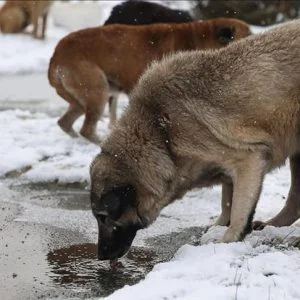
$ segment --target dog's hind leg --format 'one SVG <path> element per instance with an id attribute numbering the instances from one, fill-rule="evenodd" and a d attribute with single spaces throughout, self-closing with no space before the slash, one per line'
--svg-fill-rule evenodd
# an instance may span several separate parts
<path id="1" fill-rule="evenodd" d="M 292 224 L 299 219 L 300 215 L 300 153 L 298 153 L 290 158 L 291 180 L 291 185 L 287 201 L 282 209 L 275 217 L 271 219 L 266 222 L 257 221 L 253 223 L 253 228 L 258 230 L 262 229 L 267 225 L 276 226 L 274 227 L 288 226 Z"/>
<path id="2" fill-rule="evenodd" d="M 58 124 L 61 128 L 61 129 L 72 137 L 78 137 L 79 135 L 74 131 L 73 127 L 72 127 L 75 121 L 84 113 L 84 109 L 79 104 L 78 100 L 75 99 L 64 89 L 61 85 L 56 87 L 56 90 L 57 94 L 69 103 L 69 107 L 68 109 L 62 117 L 58 120 Z"/>
<path id="3" fill-rule="evenodd" d="M 96 65 L 84 60 L 78 61 L 64 66 L 60 66 L 59 76 L 59 82 L 56 77 L 52 78 L 51 75 L 52 85 L 55 85 L 58 94 L 62 96 L 71 106 L 70 110 L 59 120 L 59 125 L 64 125 L 63 130 L 67 129 L 71 133 L 70 128 L 72 123 L 80 114 L 78 107 L 81 107 L 85 114 L 85 119 L 82 127 L 80 133 L 82 136 L 94 143 L 99 144 L 100 140 L 96 132 L 97 122 L 102 115 L 109 96 L 109 85 L 105 75 L 101 69 Z M 72 106 L 77 106 L 77 109 L 76 109 Z M 61 92 L 62 89 L 65 92 Z"/>
<path id="4" fill-rule="evenodd" d="M 118 95 L 114 95 L 116 94 L 109 96 L 109 115 L 110 117 L 109 128 L 112 128 L 114 125 L 117 119 L 117 101 Z"/>
<path id="5" fill-rule="evenodd" d="M 79 106 L 70 104 L 68 109 L 66 113 L 58 120 L 58 124 L 61 128 L 61 129 L 72 137 L 78 137 L 78 135 L 74 130 L 72 126 L 75 121 L 83 114 L 83 111 Z"/>
<path id="6" fill-rule="evenodd" d="M 41 38 L 44 39 L 45 39 L 45 33 L 47 26 L 48 12 L 47 12 L 43 15 L 42 20 L 42 33 Z"/>
<path id="7" fill-rule="evenodd" d="M 33 11 L 32 12 L 31 23 L 33 24 L 33 28 L 32 35 L 34 38 L 39 38 L 38 29 L 39 29 L 38 27 L 39 23 L 38 25 L 39 18 L 38 11 L 38 3 L 34 3 Z"/>
<path id="8" fill-rule="evenodd" d="M 77 80 L 80 80 L 81 86 L 77 89 L 76 94 L 78 98 L 84 100 L 85 115 L 85 119 L 82 127 L 80 131 L 80 134 L 87 139 L 96 144 L 100 144 L 101 140 L 96 131 L 97 127 L 97 123 L 104 111 L 105 106 L 109 98 L 109 85 L 105 75 L 97 66 L 91 65 L 87 65 L 79 70 L 82 70 L 78 74 Z"/>
<path id="9" fill-rule="evenodd" d="M 222 186 L 222 198 L 221 202 L 222 208 L 221 214 L 218 218 L 215 223 L 215 225 L 225 226 L 229 226 L 230 222 L 230 218 L 232 202 L 233 188 L 233 184 L 231 183 L 223 183 Z"/>
<path id="10" fill-rule="evenodd" d="M 233 186 L 233 192 L 232 205 L 230 219 L 230 225 L 224 234 L 224 235 L 220 242 L 235 242 L 243 239 L 245 235 L 252 230 L 252 220 L 261 190 L 263 180 L 266 170 L 266 163 L 262 158 L 260 153 L 249 154 L 235 166 L 235 170 L 232 174 Z"/>
<path id="11" fill-rule="evenodd" d="M 82 127 L 80 131 L 80 134 L 87 139 L 92 142 L 96 144 L 100 144 L 101 140 L 99 136 L 97 135 L 96 130 L 97 126 L 97 122 L 101 116 L 103 112 L 104 111 L 100 108 L 95 110 L 92 109 L 94 108 L 87 107 L 85 113 L 85 119 Z"/>

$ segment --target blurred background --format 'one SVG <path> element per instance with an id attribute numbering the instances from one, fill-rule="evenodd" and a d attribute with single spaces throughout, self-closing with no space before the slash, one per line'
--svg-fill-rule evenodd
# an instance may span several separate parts
<path id="1" fill-rule="evenodd" d="M 163 4 L 172 8 L 186 9 L 191 10 L 197 19 L 205 19 L 217 17 L 235 17 L 250 23 L 250 24 L 264 26 L 270 25 L 298 17 L 299 15 L 300 1 L 294 0 L 198 0 L 174 1 L 170 0 L 162 1 L 163 0 L 151 1 Z M 70 4 L 89 3 L 90 7 L 92 7 L 94 2 L 102 6 L 103 13 L 105 14 L 105 8 L 116 2 L 120 3 L 121 1 L 99 1 L 65 0 L 57 1 L 54 9 L 54 17 L 57 17 L 58 13 L 58 9 Z"/>
<path id="2" fill-rule="evenodd" d="M 172 8 L 191 9 L 193 12 L 195 17 L 199 19 L 205 19 L 217 17 L 234 17 L 239 18 L 254 25 L 259 25 L 263 26 L 270 25 L 298 17 L 299 15 L 300 1 L 294 0 L 188 0 L 184 1 L 152 1 L 164 4 Z M 60 2 L 65 3 L 69 2 L 73 3 L 84 2 L 98 2 L 104 6 L 109 6 L 109 3 L 104 2 L 122 2 L 120 1 L 84 1 L 80 0 L 70 1 L 66 0 L 64 1 L 57 1 L 57 6 L 55 9 L 55 16 L 57 13 L 57 8 L 62 6 Z"/>
<path id="3" fill-rule="evenodd" d="M 6 47 L 1 47 L 0 52 L 0 74 L 11 74 L 46 71 L 49 59 L 57 42 L 65 35 L 72 31 L 88 27 L 102 25 L 110 14 L 112 8 L 123 1 L 120 0 L 100 1 L 71 0 L 73 1 L 61 0 L 63 1 L 55 1 L 50 10 L 45 41 L 36 41 L 26 36 L 17 35 L 4 35 L 0 33 L 0 43 Z M 181 0 L 158 0 L 151 2 L 156 2 L 175 9 L 181 9 L 189 11 L 193 18 L 198 19 L 207 19 L 217 17 L 233 17 L 241 19 L 253 25 L 265 27 L 291 19 L 297 18 L 299 15 L 300 1 L 290 0 L 191 0 L 187 1 Z M 0 8 L 3 4 L 5 0 L 0 0 Z M 32 30 L 32 26 L 28 26 L 28 31 Z"/>
<path id="4" fill-rule="evenodd" d="M 195 2 L 194 12 L 196 17 L 200 19 L 204 19 L 216 17 L 233 17 L 241 19 L 253 25 L 257 25 L 264 26 L 271 25 L 291 19 L 296 18 L 299 16 L 300 1 L 286 0 L 214 0 L 199 0 Z"/>

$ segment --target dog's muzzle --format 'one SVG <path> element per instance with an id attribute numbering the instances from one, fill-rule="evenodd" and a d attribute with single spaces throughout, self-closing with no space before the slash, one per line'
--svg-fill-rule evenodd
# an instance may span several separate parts
<path id="1" fill-rule="evenodd" d="M 107 226 L 98 220 L 99 233 L 98 240 L 98 260 L 109 260 L 119 258 L 126 254 L 130 248 L 134 238 L 138 229 L 137 227 L 133 226 L 124 227 L 116 226 Z"/>

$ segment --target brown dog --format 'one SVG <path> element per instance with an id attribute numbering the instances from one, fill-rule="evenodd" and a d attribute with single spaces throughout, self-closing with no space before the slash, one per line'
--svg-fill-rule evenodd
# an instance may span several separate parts
<path id="1" fill-rule="evenodd" d="M 33 24 L 33 29 L 32 33 L 33 37 L 38 38 L 44 39 L 46 27 L 48 11 L 53 1 L 45 0 L 41 1 L 35 0 L 29 1 L 31 0 L 7 0 L 3 6 L 0 11 L 0 29 L 2 33 L 18 33 L 23 31 L 29 24 Z M 39 21 L 41 21 L 41 31 L 39 25 Z"/>
<path id="2" fill-rule="evenodd" d="M 137 230 L 146 227 L 155 220 L 162 208 L 192 188 L 222 184 L 223 188 L 222 198 L 224 211 L 216 224 L 230 225 L 221 241 L 226 242 L 240 241 L 251 229 L 252 220 L 265 175 L 272 170 L 284 164 L 288 156 L 290 160 L 292 183 L 286 206 L 269 224 L 277 226 L 290 225 L 300 217 L 300 73 L 297 66 L 300 61 L 300 21 L 292 21 L 264 33 L 252 36 L 215 51 L 195 51 L 178 53 L 153 64 L 142 76 L 131 95 L 131 101 L 125 113 L 102 146 L 102 153 L 96 157 L 91 167 L 91 195 L 92 209 L 99 226 L 99 258 L 104 259 L 120 257 L 128 250 Z"/>
<path id="3" fill-rule="evenodd" d="M 116 97 L 111 95 L 123 90 L 127 93 L 131 90 L 146 67 L 152 60 L 161 58 L 165 54 L 181 50 L 219 48 L 226 45 L 233 40 L 239 39 L 250 34 L 248 24 L 234 19 L 214 19 L 208 21 L 198 22 L 200 21 L 177 24 L 157 24 L 142 26 L 118 25 L 112 25 L 86 29 L 75 32 L 62 39 L 57 46 L 49 66 L 49 82 L 56 90 L 59 95 L 70 104 L 68 111 L 58 121 L 59 126 L 66 132 L 72 136 L 77 136 L 72 127 L 75 120 L 85 112 L 85 120 L 80 134 L 95 143 L 99 144 L 100 140 L 96 133 L 97 121 L 102 114 L 106 103 L 109 98 L 112 105 L 110 117 L 112 124 L 116 118 Z"/>

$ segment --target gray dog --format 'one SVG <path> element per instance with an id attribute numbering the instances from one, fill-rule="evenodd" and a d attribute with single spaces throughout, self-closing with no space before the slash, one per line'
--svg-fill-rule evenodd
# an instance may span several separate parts
<path id="1" fill-rule="evenodd" d="M 300 21 L 291 21 L 267 32 L 246 38 L 230 45 L 226 48 L 212 51 L 195 51 L 179 53 L 152 64 L 141 78 L 131 95 L 131 103 L 115 128 L 102 146 L 102 152 L 94 160 L 91 167 L 91 176 L 92 188 L 91 193 L 92 209 L 99 225 L 99 238 L 98 255 L 99 259 L 113 259 L 121 256 L 129 249 L 137 230 L 146 227 L 155 220 L 162 208 L 183 195 L 192 188 L 222 184 L 222 213 L 216 224 L 229 226 L 220 242 L 232 242 L 242 240 L 252 228 L 252 220 L 260 194 L 264 177 L 268 172 L 284 164 L 288 157 L 290 161 L 292 182 L 286 205 L 278 215 L 267 223 L 276 226 L 290 225 L 300 217 L 300 59 Z"/>

